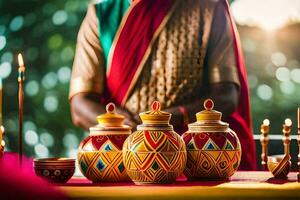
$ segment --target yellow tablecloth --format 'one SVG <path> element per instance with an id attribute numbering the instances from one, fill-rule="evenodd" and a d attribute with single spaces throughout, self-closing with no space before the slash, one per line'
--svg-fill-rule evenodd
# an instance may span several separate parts
<path id="1" fill-rule="evenodd" d="M 126 199 L 149 199 L 153 200 L 162 199 L 181 199 L 185 200 L 198 199 L 260 199 L 278 199 L 282 200 L 289 199 L 296 199 L 300 200 L 300 183 L 297 182 L 297 173 L 290 173 L 288 179 L 284 181 L 274 179 L 269 172 L 237 172 L 228 182 L 208 181 L 199 181 L 195 182 L 179 181 L 173 184 L 167 185 L 151 185 L 137 186 L 131 183 L 112 184 L 94 184 L 84 180 L 83 178 L 74 178 L 66 184 L 58 186 L 67 196 L 68 196 L 74 199 Z"/>

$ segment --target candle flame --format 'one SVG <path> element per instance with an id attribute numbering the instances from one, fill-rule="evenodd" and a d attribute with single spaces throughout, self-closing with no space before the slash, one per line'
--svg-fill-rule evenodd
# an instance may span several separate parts
<path id="1" fill-rule="evenodd" d="M 292 123 L 291 119 L 287 118 L 286 120 L 285 118 L 285 125 L 287 126 L 291 126 L 292 124 Z"/>
<path id="2" fill-rule="evenodd" d="M 19 53 L 18 56 L 19 70 L 23 72 L 25 71 L 25 68 L 23 58 L 21 53 Z"/>
<path id="3" fill-rule="evenodd" d="M 263 119 L 263 125 L 268 126 L 270 125 L 270 123 L 269 119 L 265 119 L 264 121 Z"/>

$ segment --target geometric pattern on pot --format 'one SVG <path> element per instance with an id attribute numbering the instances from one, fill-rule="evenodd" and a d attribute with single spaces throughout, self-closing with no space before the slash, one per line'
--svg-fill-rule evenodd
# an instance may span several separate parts
<path id="1" fill-rule="evenodd" d="M 121 151 L 115 152 L 117 151 L 112 151 L 102 152 L 98 151 L 100 152 L 79 152 L 78 155 L 78 159 L 79 167 L 81 171 L 84 175 L 85 177 L 94 182 L 115 182 L 126 181 L 130 180 L 125 170 L 122 158 L 122 153 Z"/>
<path id="2" fill-rule="evenodd" d="M 123 159 L 124 163 L 127 173 L 132 180 L 137 184 L 158 183 L 169 183 L 174 181 L 183 171 L 185 167 L 186 161 L 186 151 L 185 146 L 182 140 L 179 135 L 174 132 L 170 131 L 138 131 L 128 137 L 124 144 L 123 149 Z"/>
<path id="3" fill-rule="evenodd" d="M 184 173 L 187 177 L 198 179 L 200 178 L 211 179 L 226 179 L 233 175 L 239 166 L 241 154 L 239 150 L 224 151 L 220 150 L 206 151 L 208 150 L 189 151 L 188 149 L 187 154 L 187 164 Z"/>
<path id="4" fill-rule="evenodd" d="M 197 178 L 218 179 L 224 179 L 228 178 L 234 174 L 238 167 L 240 162 L 241 156 L 241 148 L 240 144 L 233 132 L 204 132 L 200 133 L 190 132 L 186 132 L 182 137 L 185 142 L 187 149 L 187 164 L 184 172 L 187 177 L 197 179 Z"/>
<path id="5" fill-rule="evenodd" d="M 236 150 L 240 149 L 240 146 L 237 140 L 233 134 L 233 133 L 229 132 L 223 133 L 216 132 L 204 133 L 197 133 L 187 132 L 182 136 L 187 146 L 187 150 Z"/>
<path id="6" fill-rule="evenodd" d="M 95 135 L 89 136 L 82 141 L 79 147 L 79 151 L 81 150 L 94 151 L 92 150 L 96 151 L 100 150 L 101 151 L 122 151 L 122 147 L 124 142 L 128 136 L 128 134 L 116 134 L 114 135 Z"/>
<path id="7" fill-rule="evenodd" d="M 83 175 L 94 182 L 110 182 L 125 181 L 130 180 L 126 173 L 122 159 L 122 147 L 124 142 L 128 136 L 128 134 L 116 134 L 112 135 L 91 135 L 84 139 L 80 144 L 78 154 L 78 159 L 79 167 Z"/>

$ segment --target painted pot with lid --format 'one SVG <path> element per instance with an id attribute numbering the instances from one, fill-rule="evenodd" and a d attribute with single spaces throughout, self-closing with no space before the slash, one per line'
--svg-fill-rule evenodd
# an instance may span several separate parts
<path id="1" fill-rule="evenodd" d="M 214 103 L 211 99 L 207 99 L 204 103 L 204 110 L 196 114 L 197 122 L 188 125 L 189 128 L 187 132 L 182 135 L 182 137 L 185 142 L 187 150 L 187 164 L 184 173 L 189 179 L 227 179 L 233 175 L 239 166 L 241 158 L 241 146 L 238 138 L 235 132 L 229 128 L 229 124 L 221 121 L 222 114 L 214 109 Z"/>
<path id="2" fill-rule="evenodd" d="M 158 184 L 174 182 L 178 176 L 182 174 L 186 164 L 186 148 L 184 142 L 180 136 L 173 130 L 173 126 L 169 124 L 171 114 L 160 110 L 160 103 L 156 101 L 152 104 L 152 110 L 144 113 L 140 113 L 140 117 L 142 121 L 142 124 L 137 126 L 137 131 L 130 135 L 124 143 L 123 150 L 123 159 L 126 170 L 130 178 L 137 184 Z"/>
<path id="3" fill-rule="evenodd" d="M 115 112 L 115 105 L 112 103 L 108 103 L 106 108 L 107 113 L 97 116 L 98 125 L 90 128 L 90 132 L 89 136 L 82 141 L 79 146 L 78 155 L 78 161 L 79 167 L 84 176 L 90 180 L 94 182 L 113 182 L 126 181 L 130 180 L 126 172 L 122 159 L 122 148 L 123 144 L 126 139 L 131 133 L 131 127 L 123 124 L 125 117 L 116 113 Z"/>

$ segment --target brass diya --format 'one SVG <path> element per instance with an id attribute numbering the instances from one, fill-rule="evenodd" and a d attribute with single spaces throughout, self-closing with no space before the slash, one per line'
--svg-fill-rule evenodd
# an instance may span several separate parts
<path id="1" fill-rule="evenodd" d="M 283 135 L 283 139 L 282 139 L 284 147 L 284 155 L 282 155 L 268 156 L 268 160 L 267 165 L 269 170 L 273 175 L 275 178 L 282 179 L 286 179 L 291 167 L 290 147 L 291 138 L 290 138 L 292 122 L 290 119 L 286 119 L 282 129 Z"/>
<path id="2" fill-rule="evenodd" d="M 83 175 L 90 180 L 94 182 L 113 182 L 126 181 L 130 180 L 127 174 L 123 163 L 122 156 L 122 150 L 123 144 L 125 140 L 131 133 L 131 127 L 123 124 L 125 117 L 122 115 L 115 113 L 115 105 L 112 103 L 108 103 L 106 108 L 107 113 L 97 116 L 98 125 L 90 128 L 90 135 L 81 142 L 79 147 L 78 154 L 78 159 L 79 167 Z"/>
<path id="3" fill-rule="evenodd" d="M 238 138 L 235 132 L 229 128 L 229 124 L 221 121 L 222 114 L 214 109 L 214 103 L 211 99 L 207 99 L 204 103 L 205 110 L 197 113 L 196 115 L 197 121 L 194 123 L 188 125 L 189 130 L 181 136 L 185 142 L 187 150 L 187 164 L 184 173 L 189 179 L 227 179 L 233 175 L 239 166 L 241 158 L 241 146 Z"/>
<path id="4" fill-rule="evenodd" d="M 130 178 L 137 184 L 156 184 L 171 183 L 175 181 L 178 176 L 182 174 L 186 164 L 186 148 L 184 142 L 177 133 L 173 130 L 173 126 L 169 124 L 171 114 L 160 110 L 160 103 L 156 101 L 152 103 L 152 110 L 144 113 L 139 113 L 143 123 L 137 127 L 137 131 L 130 135 L 125 142 L 123 148 L 123 159 L 126 170 Z"/>
<path id="5" fill-rule="evenodd" d="M 43 159 L 35 159 L 33 164 L 36 175 L 50 182 L 55 183 L 66 183 L 73 175 L 75 171 L 75 159 L 63 158 L 45 158 Z"/>

